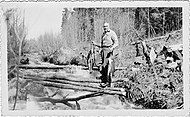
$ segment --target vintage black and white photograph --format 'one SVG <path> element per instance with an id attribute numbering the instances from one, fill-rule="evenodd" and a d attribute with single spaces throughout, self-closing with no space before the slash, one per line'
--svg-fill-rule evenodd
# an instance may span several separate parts
<path id="1" fill-rule="evenodd" d="M 184 36 L 184 28 L 187 22 L 184 22 L 184 12 L 183 5 L 169 6 L 139 6 L 135 7 L 125 6 L 83 6 L 48 3 L 5 3 L 1 10 L 6 29 L 6 63 L 7 65 L 6 70 L 7 93 L 8 111 L 15 111 L 52 110 L 126 110 L 183 110 L 185 106 L 184 99 L 185 95 L 184 88 L 185 81 L 184 72 L 186 68 L 184 66 L 184 43 L 189 40 L 183 41 L 188 38 Z"/>

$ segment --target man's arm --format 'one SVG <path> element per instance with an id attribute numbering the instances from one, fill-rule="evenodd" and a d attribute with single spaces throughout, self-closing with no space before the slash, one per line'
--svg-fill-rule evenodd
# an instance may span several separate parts
<path id="1" fill-rule="evenodd" d="M 117 36 L 115 32 L 114 31 L 111 38 L 113 42 L 113 43 L 112 47 L 110 49 L 112 50 L 118 46 L 119 44 Z"/>
<path id="2" fill-rule="evenodd" d="M 93 41 L 92 40 L 92 44 L 100 48 L 101 46 L 101 44 L 98 44 Z"/>

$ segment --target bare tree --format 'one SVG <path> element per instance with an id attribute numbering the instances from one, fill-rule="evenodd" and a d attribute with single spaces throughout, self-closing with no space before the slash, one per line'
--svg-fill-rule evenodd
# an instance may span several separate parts
<path id="1" fill-rule="evenodd" d="M 54 56 L 58 57 L 59 54 L 61 49 L 64 45 L 63 41 L 60 35 L 58 34 L 53 34 L 53 32 L 47 33 L 47 31 L 44 35 L 40 35 L 35 46 L 39 53 L 42 57 L 42 60 L 46 62 L 47 61 Z"/>
<path id="2" fill-rule="evenodd" d="M 16 70 L 16 75 L 17 79 L 16 86 L 16 90 L 15 101 L 13 106 L 13 110 L 15 109 L 17 100 L 19 87 L 18 88 L 19 76 L 19 70 L 18 65 L 20 64 L 20 60 L 21 60 L 23 44 L 26 38 L 26 30 L 27 32 L 25 25 L 24 16 L 21 16 L 21 11 L 18 9 L 12 9 L 5 11 L 5 13 L 4 13 L 7 24 L 8 40 L 8 56 L 9 54 L 8 59 L 9 60 L 14 58 L 15 63 L 15 66 L 13 70 Z M 10 55 L 11 52 L 13 56 Z"/>

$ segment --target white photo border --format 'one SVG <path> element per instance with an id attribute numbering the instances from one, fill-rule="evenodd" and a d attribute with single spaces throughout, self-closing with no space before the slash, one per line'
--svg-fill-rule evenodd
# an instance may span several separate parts
<path id="1" fill-rule="evenodd" d="M 183 51 L 184 72 L 183 80 L 184 82 L 184 109 L 174 110 L 167 110 L 169 109 L 163 110 L 150 109 L 142 110 L 88 110 L 47 110 L 49 111 L 43 110 L 29 111 L 17 110 L 13 111 L 8 109 L 8 90 L 7 69 L 7 37 L 5 21 L 2 17 L 3 14 L 1 12 L 1 25 L 0 23 L 1 29 L 1 100 L 2 104 L 1 105 L 2 115 L 5 116 L 24 116 L 22 115 L 29 116 L 37 116 L 41 115 L 52 116 L 86 116 L 146 116 L 181 116 L 185 116 L 189 115 L 190 103 L 190 98 L 189 100 L 190 94 L 190 77 L 189 72 L 190 74 L 189 68 L 190 70 L 189 61 L 189 47 L 190 49 L 189 42 L 189 8 L 189 2 L 187 1 L 110 1 L 95 1 L 97 2 L 91 1 L 85 1 L 81 2 L 77 1 L 72 2 L 70 1 L 68 2 L 36 2 L 30 3 L 32 2 L 27 2 L 27 4 L 37 4 L 35 5 L 44 4 L 62 4 L 63 6 L 72 7 L 183 7 L 183 30 L 182 28 L 183 34 Z M 4 8 L 8 4 L 14 4 L 16 3 L 8 2 L 4 2 L 1 4 Z M 26 2 L 22 2 L 23 5 Z M 15 4 L 19 4 L 21 3 L 17 3 Z"/>

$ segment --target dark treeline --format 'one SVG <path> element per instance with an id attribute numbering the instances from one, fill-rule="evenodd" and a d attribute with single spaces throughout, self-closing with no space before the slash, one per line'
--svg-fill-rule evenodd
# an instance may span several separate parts
<path id="1" fill-rule="evenodd" d="M 139 8 L 74 8 L 75 11 L 69 19 L 70 20 L 68 20 L 63 13 L 62 22 L 62 34 L 63 38 L 67 43 L 70 47 L 72 47 L 76 46 L 76 44 L 89 42 L 90 40 L 94 40 L 98 41 L 100 38 L 103 30 L 102 27 L 103 22 L 106 21 L 110 23 L 110 25 L 111 29 L 115 31 L 119 39 L 120 43 L 120 47 L 122 47 L 126 45 L 130 42 L 134 40 L 139 36 L 144 39 L 165 35 L 167 33 L 172 31 L 181 29 L 182 27 L 182 8 L 180 7 L 146 7 L 142 8 L 143 7 Z"/>

